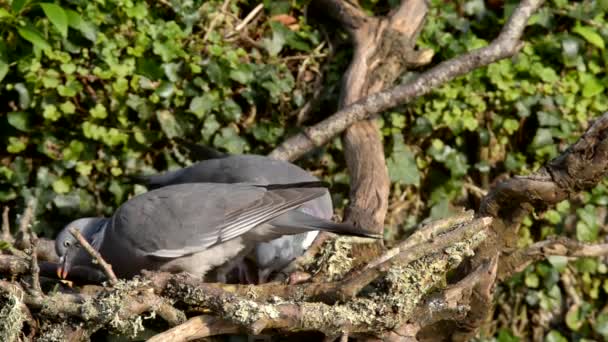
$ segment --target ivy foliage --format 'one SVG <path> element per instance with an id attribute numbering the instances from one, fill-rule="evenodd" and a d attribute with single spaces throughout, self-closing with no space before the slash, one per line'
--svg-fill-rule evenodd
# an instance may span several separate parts
<path id="1" fill-rule="evenodd" d="M 322 27 L 305 16 L 304 1 L 264 1 L 262 15 L 243 26 L 241 21 L 259 5 L 254 1 L 184 0 L 148 1 L 139 0 L 0 0 L 0 202 L 13 208 L 12 221 L 31 197 L 37 199 L 35 231 L 50 237 L 69 220 L 82 216 L 108 215 L 127 198 L 146 189 L 130 184 L 124 176 L 166 170 L 193 162 L 176 141 L 178 137 L 233 153 L 266 153 L 297 129 L 294 125 L 319 87 L 323 89 L 309 119 L 309 124 L 335 111 L 341 78 L 352 55 L 339 28 Z M 380 121 L 392 187 L 386 237 L 392 239 L 427 217 L 444 217 L 456 206 L 477 207 L 481 192 L 497 179 L 512 174 L 527 174 L 555 156 L 582 133 L 590 120 L 608 109 L 606 92 L 608 57 L 605 41 L 608 37 L 605 0 L 571 2 L 564 0 L 550 0 L 531 20 L 524 36 L 525 44 L 518 56 L 487 66 L 457 79 L 410 104 L 382 114 Z M 501 341 L 537 339 L 556 341 L 608 338 L 608 312 L 604 306 L 608 293 L 608 269 L 603 259 L 590 258 L 573 261 L 556 257 L 529 267 L 499 289 L 500 308 L 491 338 Z M 434 1 L 417 45 L 436 51 L 432 65 L 487 44 L 496 36 L 518 2 L 472 0 Z M 558 233 L 587 242 L 600 242 L 605 238 L 607 183 L 541 214 L 527 218 L 521 231 L 520 248 Z M 348 179 L 338 138 L 323 149 L 306 157 L 301 163 L 333 183 L 334 199 L 340 208 L 347 196 Z M 365 1 L 360 2 L 369 13 L 384 14 L 399 1 Z M 406 82 L 422 70 L 410 70 L 400 81 Z"/>

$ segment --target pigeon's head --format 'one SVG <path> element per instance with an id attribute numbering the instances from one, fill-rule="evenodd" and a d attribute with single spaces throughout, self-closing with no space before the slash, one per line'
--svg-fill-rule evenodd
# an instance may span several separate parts
<path id="1" fill-rule="evenodd" d="M 105 227 L 107 218 L 83 218 L 73 221 L 64 227 L 64 228 L 57 236 L 55 242 L 55 249 L 57 254 L 60 258 L 59 264 L 57 270 L 57 275 L 64 280 L 73 266 L 78 265 L 90 265 L 91 259 L 87 252 L 82 247 L 76 238 L 71 234 L 70 229 L 74 228 L 79 231 L 86 240 L 95 248 L 99 248 L 99 241 L 98 237 Z"/>

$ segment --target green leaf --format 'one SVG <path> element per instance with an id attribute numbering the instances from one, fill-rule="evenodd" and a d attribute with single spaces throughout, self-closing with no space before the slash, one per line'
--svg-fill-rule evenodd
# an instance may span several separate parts
<path id="1" fill-rule="evenodd" d="M 55 105 L 48 105 L 44 107 L 43 112 L 43 117 L 51 121 L 56 121 L 61 117 L 61 113 L 60 113 Z"/>
<path id="2" fill-rule="evenodd" d="M 540 284 L 540 280 L 537 274 L 535 273 L 528 273 L 525 278 L 525 283 L 527 287 L 532 288 L 538 288 L 539 284 Z"/>
<path id="3" fill-rule="evenodd" d="M 572 330 L 577 331 L 581 328 L 584 323 L 584 318 L 582 314 L 582 311 L 579 305 L 573 305 L 568 311 L 565 318 L 566 325 Z"/>
<path id="4" fill-rule="evenodd" d="M 160 110 L 156 112 L 157 118 L 162 130 L 168 138 L 173 138 L 177 136 L 183 136 L 183 130 L 176 119 L 173 113 L 167 110 Z"/>
<path id="5" fill-rule="evenodd" d="M 277 56 L 283 48 L 286 43 L 285 30 L 275 29 L 278 26 L 271 26 L 273 30 L 272 31 L 272 38 L 270 39 L 266 38 L 261 42 L 271 56 Z"/>
<path id="6" fill-rule="evenodd" d="M 608 338 L 608 313 L 601 313 L 596 319 L 594 326 L 594 330 L 605 338 Z"/>
<path id="7" fill-rule="evenodd" d="M 497 338 L 497 342 L 519 342 L 520 340 L 518 337 L 513 335 L 512 333 L 505 329 L 501 329 L 498 334 Z"/>
<path id="8" fill-rule="evenodd" d="M 9 17 L 11 16 L 10 12 L 3 8 L 0 8 L 0 19 L 2 18 Z"/>
<path id="9" fill-rule="evenodd" d="M 19 130 L 24 131 L 26 132 L 30 130 L 30 118 L 28 113 L 24 112 L 12 112 L 8 113 L 8 123 Z"/>
<path id="10" fill-rule="evenodd" d="M 215 90 L 210 91 L 206 92 L 202 96 L 198 96 L 192 99 L 190 103 L 190 111 L 200 119 L 211 112 L 213 110 L 218 108 L 221 104 L 219 91 Z"/>
<path id="11" fill-rule="evenodd" d="M 45 14 L 51 22 L 58 30 L 63 37 L 67 37 L 68 23 L 68 18 L 66 13 L 61 6 L 53 3 L 42 3 L 40 4 Z"/>
<path id="12" fill-rule="evenodd" d="M 545 146 L 553 144 L 553 136 L 550 129 L 538 129 L 536 134 L 533 140 L 531 145 L 534 149 Z"/>
<path id="13" fill-rule="evenodd" d="M 27 148 L 27 144 L 25 139 L 21 139 L 16 137 L 9 137 L 9 143 L 7 147 L 6 148 L 7 152 L 16 154 L 21 152 L 25 150 Z"/>
<path id="14" fill-rule="evenodd" d="M 9 70 L 9 64 L 5 61 L 1 59 L 0 60 L 0 84 L 7 74 Z"/>
<path id="15" fill-rule="evenodd" d="M 417 167 L 414 153 L 413 153 L 409 147 L 404 144 L 402 135 L 394 135 L 394 144 L 393 151 L 387 162 L 387 165 L 391 181 L 399 183 L 403 185 L 410 185 L 420 186 L 420 174 Z"/>
<path id="16" fill-rule="evenodd" d="M 11 9 L 13 13 L 17 13 L 20 12 L 28 1 L 29 0 L 13 0 L 11 4 Z"/>
<path id="17" fill-rule="evenodd" d="M 38 31 L 32 28 L 26 27 L 21 27 L 17 29 L 20 36 L 31 43 L 36 47 L 43 50 L 50 50 L 51 46 Z"/>
<path id="18" fill-rule="evenodd" d="M 235 129 L 231 126 L 228 126 L 221 129 L 219 134 L 215 136 L 213 143 L 217 147 L 222 147 L 226 149 L 229 153 L 236 154 L 240 154 L 244 153 L 247 146 L 247 142 L 243 137 L 239 136 Z"/>
<path id="19" fill-rule="evenodd" d="M 18 92 L 19 96 L 19 104 L 22 109 L 26 109 L 29 108 L 31 101 L 30 94 L 28 90 L 24 84 L 22 83 L 18 83 L 14 85 L 14 89 Z"/>
<path id="20" fill-rule="evenodd" d="M 108 114 L 106 109 L 105 106 L 100 103 L 98 103 L 91 109 L 89 110 L 90 114 L 93 118 L 104 119 L 106 118 Z"/>
<path id="21" fill-rule="evenodd" d="M 576 25 L 572 30 L 572 32 L 577 33 L 590 43 L 603 50 L 605 48 L 605 44 L 603 39 L 599 33 L 592 27 L 586 26 L 582 26 Z"/>
<path id="22" fill-rule="evenodd" d="M 583 97 L 589 98 L 599 94 L 603 93 L 605 87 L 603 83 L 595 77 L 594 76 L 590 76 L 588 77 L 587 77 L 583 84 L 583 88 L 582 93 Z"/>
<path id="23" fill-rule="evenodd" d="M 87 39 L 93 42 L 96 42 L 97 32 L 97 28 L 92 24 L 82 19 L 79 13 L 72 10 L 67 9 L 65 12 L 67 16 L 68 21 L 68 25 L 73 28 L 80 31 L 83 36 Z"/>
<path id="24" fill-rule="evenodd" d="M 53 191 L 59 194 L 63 194 L 67 193 L 71 190 L 72 184 L 72 179 L 69 177 L 64 177 L 57 179 L 52 185 Z"/>

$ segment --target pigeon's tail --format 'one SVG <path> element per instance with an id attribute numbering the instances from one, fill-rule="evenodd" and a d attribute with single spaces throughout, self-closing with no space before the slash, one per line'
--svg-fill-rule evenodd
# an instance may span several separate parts
<path id="1" fill-rule="evenodd" d="M 265 188 L 268 190 L 278 190 L 282 189 L 301 188 L 328 188 L 329 186 L 328 182 L 316 181 L 311 181 L 307 182 L 290 183 L 280 184 L 257 185 L 256 186 Z"/>
<path id="2" fill-rule="evenodd" d="M 172 138 L 182 147 L 186 148 L 192 160 L 199 161 L 214 159 L 224 158 L 230 156 L 230 154 L 221 152 L 213 148 L 207 146 L 196 144 L 179 137 Z"/>
<path id="3" fill-rule="evenodd" d="M 352 225 L 344 223 L 336 223 L 329 220 L 322 219 L 305 213 L 298 210 L 292 210 L 270 221 L 270 224 L 282 230 L 288 230 L 293 233 L 299 233 L 312 230 L 321 230 L 343 235 L 349 235 L 366 237 L 379 239 L 382 238 L 382 234 L 362 230 Z"/>

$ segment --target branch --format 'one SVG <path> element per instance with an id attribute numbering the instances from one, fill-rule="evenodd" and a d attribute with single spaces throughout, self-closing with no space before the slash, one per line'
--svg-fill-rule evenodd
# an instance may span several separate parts
<path id="1" fill-rule="evenodd" d="M 498 278 L 502 281 L 510 277 L 514 274 L 523 271 L 526 267 L 534 262 L 541 260 L 549 256 L 562 256 L 579 258 L 580 257 L 596 257 L 608 255 L 608 244 L 588 244 L 573 240 L 566 237 L 556 237 L 551 239 L 537 242 L 525 249 L 521 250 L 517 250 L 502 259 L 503 266 L 499 270 Z"/>
<path id="2" fill-rule="evenodd" d="M 38 240 L 35 234 L 31 231 L 29 232 L 31 248 L 30 259 L 30 267 L 32 278 L 32 290 L 36 293 L 41 294 L 42 292 L 39 275 L 40 271 L 37 254 Z"/>
<path id="3" fill-rule="evenodd" d="M 594 121 L 585 133 L 576 143 L 568 148 L 565 152 L 531 175 L 525 176 L 517 176 L 496 185 L 483 200 L 480 209 L 480 214 L 496 217 L 501 216 L 501 211 L 510 210 L 524 203 L 528 203 L 538 208 L 543 208 L 557 203 L 580 191 L 590 189 L 608 175 L 608 111 Z"/>
<path id="4" fill-rule="evenodd" d="M 520 41 L 523 31 L 529 18 L 542 4 L 543 0 L 523 0 L 515 10 L 500 34 L 491 44 L 486 47 L 474 50 L 468 53 L 441 63 L 420 75 L 413 81 L 382 92 L 378 92 L 340 110 L 328 118 L 285 141 L 270 154 L 272 158 L 287 160 L 295 160 L 316 147 L 324 145 L 328 141 L 354 123 L 363 120 L 381 112 L 409 102 L 416 98 L 429 92 L 447 82 L 457 77 L 465 74 L 475 69 L 514 55 L 518 52 L 522 45 Z"/>
<path id="5" fill-rule="evenodd" d="M 14 239 L 13 238 L 10 231 L 9 211 L 9 207 L 5 206 L 3 210 L 2 217 L 2 240 L 7 242 L 12 243 Z"/>
<path id="6" fill-rule="evenodd" d="M 413 261 L 417 260 L 431 252 L 442 251 L 458 242 L 470 239 L 491 225 L 492 218 L 481 218 L 468 223 L 449 232 L 432 239 L 430 243 L 425 243 L 412 246 L 407 240 L 397 247 L 399 253 L 385 261 L 380 263 L 372 262 L 378 266 L 364 269 L 362 272 L 357 273 L 341 282 L 338 293 L 339 300 L 344 301 L 357 295 L 363 288 L 398 264 L 408 264 Z M 388 259 L 385 255 L 380 259 Z M 393 251 L 389 251 L 388 254 L 393 254 Z"/>
<path id="7" fill-rule="evenodd" d="M 358 6 L 350 2 L 342 0 L 325 0 L 321 1 L 313 1 L 312 4 L 317 6 L 321 13 L 328 15 L 339 22 L 341 26 L 347 30 L 351 35 L 355 35 L 357 30 L 368 23 L 371 18 L 366 15 Z"/>
<path id="8" fill-rule="evenodd" d="M 70 233 L 78 240 L 80 244 L 87 252 L 92 258 L 96 262 L 101 266 L 105 274 L 108 278 L 109 284 L 113 285 L 117 284 L 118 280 L 112 269 L 112 266 L 104 260 L 100 254 L 90 245 L 78 230 L 74 228 L 70 228 Z"/>

